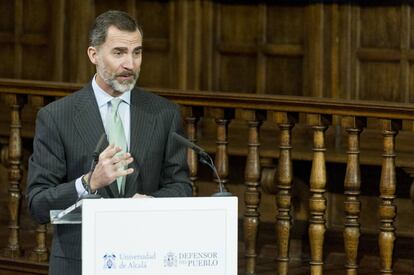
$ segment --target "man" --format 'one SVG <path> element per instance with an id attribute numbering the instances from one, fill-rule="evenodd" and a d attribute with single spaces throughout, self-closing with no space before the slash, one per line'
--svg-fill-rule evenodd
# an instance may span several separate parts
<path id="1" fill-rule="evenodd" d="M 134 87 L 139 75 L 142 58 L 142 31 L 135 21 L 124 12 L 116 11 L 109 11 L 97 17 L 90 33 L 90 45 L 87 51 L 90 61 L 96 65 L 96 74 L 90 83 L 80 90 L 41 109 L 37 117 L 33 153 L 29 161 L 28 187 L 27 191 L 29 210 L 38 223 L 48 223 L 50 209 L 65 209 L 74 203 L 86 192 L 97 193 L 105 198 L 118 197 L 159 197 L 190 196 L 191 192 L 185 149 L 175 141 L 172 135 L 175 131 L 182 134 L 181 119 L 178 106 L 165 99 Z M 81 274 L 81 225 L 56 225 L 54 229 L 53 241 L 49 266 L 49 274 Z M 100 137 L 105 131 L 109 141 L 99 156 L 99 161 L 92 175 L 89 171 L 93 151 Z"/>

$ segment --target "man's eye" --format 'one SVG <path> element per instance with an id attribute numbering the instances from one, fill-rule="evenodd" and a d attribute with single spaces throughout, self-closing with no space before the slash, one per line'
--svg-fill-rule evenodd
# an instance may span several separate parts
<path id="1" fill-rule="evenodd" d="M 120 51 L 114 51 L 114 53 L 113 51 L 114 55 L 118 56 L 122 54 L 121 53 Z"/>

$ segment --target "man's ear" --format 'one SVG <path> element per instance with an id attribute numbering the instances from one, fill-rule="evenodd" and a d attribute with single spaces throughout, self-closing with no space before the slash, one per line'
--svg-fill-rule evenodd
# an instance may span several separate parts
<path id="1" fill-rule="evenodd" d="M 97 51 L 96 47 L 89 46 L 87 50 L 87 53 L 89 58 L 91 62 L 92 63 L 96 65 L 97 63 Z"/>

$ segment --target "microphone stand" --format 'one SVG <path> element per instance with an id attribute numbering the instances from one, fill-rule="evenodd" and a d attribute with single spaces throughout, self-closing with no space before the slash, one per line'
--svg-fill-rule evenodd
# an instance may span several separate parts
<path id="1" fill-rule="evenodd" d="M 199 161 L 204 164 L 210 167 L 213 171 L 218 180 L 219 184 L 218 183 L 219 189 L 220 190 L 212 195 L 214 197 L 223 197 L 232 196 L 232 193 L 227 190 L 223 184 L 216 168 L 214 164 L 214 162 L 209 154 L 203 151 L 199 153 Z"/>
<path id="2" fill-rule="evenodd" d="M 212 196 L 216 197 L 233 196 L 231 195 L 233 194 L 226 190 L 226 189 L 222 182 L 212 159 L 211 156 L 200 147 L 182 136 L 174 132 L 172 135 L 174 139 L 175 139 L 180 143 L 193 150 L 198 154 L 200 162 L 210 167 L 213 171 L 218 180 L 219 189 L 220 190 L 212 195 Z"/>

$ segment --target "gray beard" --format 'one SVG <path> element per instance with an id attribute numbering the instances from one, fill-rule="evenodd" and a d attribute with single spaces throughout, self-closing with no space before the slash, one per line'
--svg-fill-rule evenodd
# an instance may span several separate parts
<path id="1" fill-rule="evenodd" d="M 110 74 L 107 72 L 105 67 L 98 68 L 98 72 L 101 76 L 105 83 L 111 87 L 114 90 L 118 92 L 123 93 L 127 92 L 133 89 L 139 77 L 139 71 L 136 76 L 132 81 L 133 82 L 123 84 L 123 83 L 118 82 L 115 78 L 115 74 Z"/>
<path id="2" fill-rule="evenodd" d="M 131 83 L 127 83 L 123 84 L 120 83 L 115 79 L 111 77 L 109 78 L 104 78 L 105 83 L 111 87 L 114 90 L 118 92 L 123 93 L 127 92 L 133 89 L 134 88 L 137 81 L 138 77 L 134 79 Z"/>

